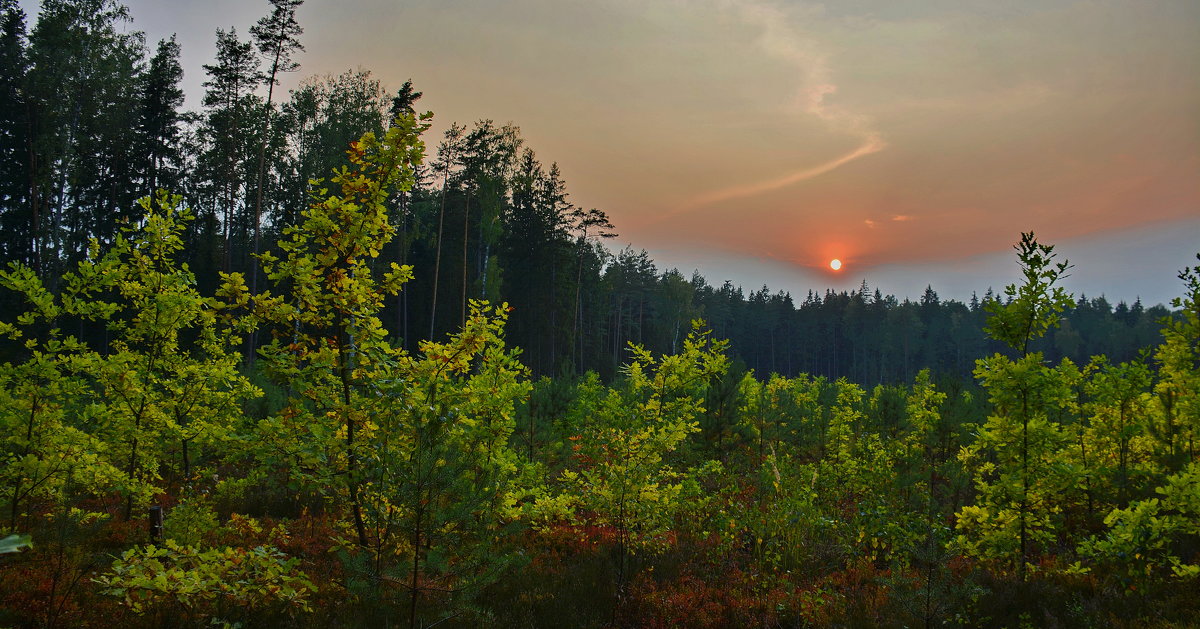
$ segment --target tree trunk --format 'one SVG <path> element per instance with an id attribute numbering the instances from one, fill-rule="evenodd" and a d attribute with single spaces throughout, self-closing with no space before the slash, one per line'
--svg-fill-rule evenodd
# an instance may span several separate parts
<path id="1" fill-rule="evenodd" d="M 447 157 L 446 166 L 441 197 L 435 253 L 434 274 L 433 278 L 431 304 L 430 327 L 428 339 L 432 340 L 435 334 L 441 252 L 442 250 L 443 232 L 448 182 L 448 177 L 453 157 L 453 149 L 451 148 Z"/>
<path id="2" fill-rule="evenodd" d="M 461 325 L 465 326 L 467 309 L 468 256 L 469 230 L 469 208 L 471 197 L 471 191 L 468 187 L 464 208 L 463 227 L 462 279 L 461 290 Z"/>

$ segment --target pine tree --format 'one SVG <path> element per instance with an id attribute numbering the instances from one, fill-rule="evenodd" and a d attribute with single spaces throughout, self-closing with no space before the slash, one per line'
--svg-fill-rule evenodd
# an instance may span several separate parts
<path id="1" fill-rule="evenodd" d="M 203 103 L 207 111 L 202 131 L 206 145 L 204 154 L 200 159 L 202 178 L 207 184 L 209 210 L 219 219 L 221 226 L 223 266 L 227 273 L 235 268 L 233 249 L 244 245 L 241 240 L 245 233 L 243 216 L 238 207 L 244 207 L 247 182 L 248 155 L 253 145 L 253 117 L 261 106 L 252 93 L 261 80 L 258 61 L 251 43 L 239 40 L 235 29 L 217 29 L 217 58 L 215 64 L 203 66 L 210 79 L 203 84 L 206 89 Z"/>
<path id="2" fill-rule="evenodd" d="M 422 92 L 416 91 L 410 78 L 399 88 L 395 97 L 393 98 L 390 113 L 393 120 L 402 114 L 416 115 L 415 103 L 423 96 Z"/>
<path id="3" fill-rule="evenodd" d="M 412 209 L 413 191 L 399 191 L 395 203 L 398 211 L 392 217 L 399 227 L 399 233 L 396 243 L 398 251 L 395 257 L 403 265 L 407 264 L 413 236 L 411 232 L 413 208 Z M 410 78 L 400 87 L 392 101 L 389 119 L 391 125 L 401 114 L 418 115 L 414 104 L 423 96 L 422 92 L 416 91 Z M 410 337 L 409 324 L 409 291 L 404 291 L 397 297 L 396 312 L 397 320 L 393 333 L 399 334 L 407 349 Z M 428 171 L 419 171 L 415 175 L 414 189 L 420 189 L 423 184 L 422 179 Z"/>
<path id="4" fill-rule="evenodd" d="M 444 139 L 438 148 L 438 156 L 433 166 L 434 172 L 442 175 L 442 181 L 436 238 L 430 309 L 430 328 L 428 338 L 433 340 L 437 327 L 438 298 L 440 283 L 440 276 L 447 197 L 449 189 L 452 171 L 462 150 L 461 146 L 466 129 L 456 123 L 444 132 Z"/>
<path id="5" fill-rule="evenodd" d="M 268 87 L 268 94 L 259 137 L 257 174 L 255 189 L 253 252 L 256 257 L 260 252 L 264 179 L 266 168 L 266 150 L 274 113 L 273 93 L 280 73 L 296 71 L 300 65 L 293 60 L 293 55 L 304 50 L 298 39 L 303 32 L 295 18 L 296 10 L 303 4 L 303 0 L 269 0 L 272 7 L 271 14 L 260 19 L 250 30 L 253 40 L 267 67 L 262 76 Z M 251 291 L 257 291 L 258 266 L 255 262 L 251 267 Z"/>
<path id="6" fill-rule="evenodd" d="M 614 226 L 605 212 L 592 208 L 585 211 L 575 207 L 570 214 L 575 234 L 576 263 L 576 273 L 574 291 L 572 329 L 570 338 L 572 347 L 571 354 L 572 361 L 578 373 L 583 373 L 583 352 L 584 340 L 581 333 L 583 322 L 583 275 L 585 263 L 585 254 L 592 253 L 596 243 L 604 239 L 616 238 L 617 234 L 614 230 Z M 677 319 L 676 331 L 680 330 L 683 324 L 683 316 Z M 677 348 L 673 341 L 671 350 L 673 354 Z"/>

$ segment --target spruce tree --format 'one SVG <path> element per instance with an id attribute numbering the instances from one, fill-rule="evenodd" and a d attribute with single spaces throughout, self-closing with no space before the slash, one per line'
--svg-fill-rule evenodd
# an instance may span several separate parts
<path id="1" fill-rule="evenodd" d="M 31 143 L 26 84 L 29 66 L 24 12 L 20 8 L 16 0 L 0 0 L 0 262 L 18 261 L 37 268 L 36 243 L 34 227 L 37 223 L 36 208 L 30 195 L 29 159 Z"/>
<path id="2" fill-rule="evenodd" d="M 146 194 L 153 194 L 157 189 L 176 190 L 180 184 L 182 166 L 181 143 L 182 107 L 184 103 L 184 94 L 180 84 L 183 77 L 183 71 L 179 61 L 180 47 L 174 36 L 160 41 L 145 73 L 141 78 L 138 129 L 139 134 L 137 150 L 139 184 Z"/>

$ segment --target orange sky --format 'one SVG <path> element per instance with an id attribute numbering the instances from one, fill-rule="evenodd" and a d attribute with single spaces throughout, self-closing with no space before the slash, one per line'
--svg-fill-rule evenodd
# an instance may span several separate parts
<path id="1" fill-rule="evenodd" d="M 1194 0 L 1115 1 L 841 0 L 821 3 L 757 0 L 348 0 L 337 3 L 309 0 L 298 15 L 306 30 L 302 72 L 290 79 L 364 66 L 394 88 L 411 77 L 441 126 L 485 118 L 515 123 L 543 162 L 559 162 L 575 203 L 608 211 L 625 242 L 668 264 L 693 264 L 716 284 L 727 277 L 752 288 L 765 282 L 794 292 L 868 282 L 898 294 L 968 279 L 948 276 L 949 271 L 1012 262 L 1008 247 L 1029 229 L 1070 255 L 1096 259 L 1101 274 L 1089 288 L 1131 299 L 1145 290 L 1161 301 L 1174 294 L 1174 274 L 1200 250 L 1200 5 Z M 266 10 L 266 0 L 130 0 L 135 25 L 153 39 L 179 30 L 193 105 L 216 27 L 236 25 L 241 33 Z M 1145 280 L 1119 278 L 1131 268 L 1159 283 L 1152 291 Z M 847 262 L 840 275 L 826 272 L 831 256 Z M 1004 281 L 980 270 L 974 286 Z"/>

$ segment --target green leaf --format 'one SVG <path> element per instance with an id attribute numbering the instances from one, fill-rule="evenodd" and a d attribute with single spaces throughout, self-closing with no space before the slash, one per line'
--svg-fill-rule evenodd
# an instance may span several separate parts
<path id="1" fill-rule="evenodd" d="M 14 534 L 0 539 L 0 554 L 11 553 L 17 552 L 26 547 L 32 548 L 31 536 L 27 535 L 20 535 Z"/>

